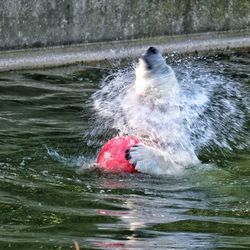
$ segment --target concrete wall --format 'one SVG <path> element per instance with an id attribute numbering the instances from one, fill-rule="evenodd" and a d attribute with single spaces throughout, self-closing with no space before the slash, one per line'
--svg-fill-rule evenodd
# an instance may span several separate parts
<path id="1" fill-rule="evenodd" d="M 34 47 L 80 43 L 130 39 L 178 34 L 185 34 L 212 31 L 241 30 L 250 28 L 250 0 L 2 0 L 0 3 L 0 50 L 17 48 Z"/>

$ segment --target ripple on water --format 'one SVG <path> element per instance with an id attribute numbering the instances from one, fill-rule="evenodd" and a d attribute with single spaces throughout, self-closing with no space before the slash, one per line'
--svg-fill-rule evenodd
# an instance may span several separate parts
<path id="1" fill-rule="evenodd" d="M 65 68 L 41 71 L 2 73 L 0 75 L 0 199 L 0 249 L 70 249 L 73 245 L 71 240 L 76 240 L 83 249 L 107 249 L 198 248 L 210 249 L 221 248 L 249 248 L 250 208 L 249 149 L 243 147 L 229 151 L 213 146 L 216 142 L 200 155 L 210 164 L 196 169 L 189 169 L 180 176 L 158 177 L 140 174 L 132 175 L 115 175 L 89 170 L 79 175 L 76 170 L 83 162 L 94 160 L 101 144 L 112 135 L 112 131 L 96 134 L 92 131 L 94 114 L 89 99 L 109 71 L 101 69 L 74 66 Z M 229 57 L 176 59 L 167 58 L 176 70 L 179 78 L 187 76 L 194 81 L 190 86 L 203 86 L 199 90 L 189 87 L 189 94 L 195 93 L 200 97 L 193 101 L 194 106 L 207 102 L 207 90 L 204 81 L 211 79 L 228 83 L 220 91 L 228 87 L 236 100 L 240 95 L 244 103 L 249 103 L 249 55 L 233 55 Z M 236 143 L 244 142 L 242 138 Z"/>

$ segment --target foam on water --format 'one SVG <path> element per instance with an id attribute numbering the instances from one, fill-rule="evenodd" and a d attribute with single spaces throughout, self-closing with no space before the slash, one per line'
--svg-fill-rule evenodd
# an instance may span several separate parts
<path id="1" fill-rule="evenodd" d="M 175 63 L 174 67 L 180 86 L 180 97 L 171 106 L 178 105 L 180 110 L 180 119 L 173 118 L 171 115 L 162 116 L 162 112 L 158 113 L 152 112 L 142 105 L 138 105 L 136 101 L 136 94 L 133 90 L 133 86 L 135 81 L 135 73 L 134 66 L 120 70 L 106 78 L 102 82 L 101 89 L 92 96 L 93 105 L 97 115 L 95 123 L 95 127 L 92 132 L 92 143 L 96 142 L 94 138 L 100 138 L 104 135 L 119 135 L 129 134 L 140 136 L 143 130 L 147 131 L 147 143 L 160 148 L 162 143 L 177 145 L 183 149 L 192 151 L 193 150 L 199 155 L 201 151 L 210 154 L 216 149 L 224 153 L 236 149 L 240 149 L 247 146 L 247 133 L 245 128 L 247 116 L 247 105 L 243 87 L 240 83 L 235 81 L 229 77 L 225 76 L 219 72 L 220 65 L 216 65 L 214 68 L 200 60 L 186 60 Z M 171 159 L 171 154 L 174 150 L 168 150 Z M 167 142 L 162 139 L 167 137 Z M 180 129 L 183 125 L 184 129 Z M 102 144 L 102 140 L 98 140 Z"/>

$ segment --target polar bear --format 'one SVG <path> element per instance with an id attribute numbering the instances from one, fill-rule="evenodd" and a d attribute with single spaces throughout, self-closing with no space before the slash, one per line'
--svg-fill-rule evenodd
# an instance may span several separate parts
<path id="1" fill-rule="evenodd" d="M 184 127 L 179 105 L 179 84 L 172 68 L 167 64 L 159 51 L 154 47 L 149 47 L 145 53 L 140 58 L 135 70 L 135 82 L 130 90 L 130 94 L 126 95 L 127 101 L 123 108 L 127 118 L 127 125 L 133 133 L 140 138 L 141 143 L 132 147 L 126 151 L 126 159 L 131 162 L 139 172 L 159 175 L 164 174 L 175 174 L 181 172 L 186 165 L 197 165 L 199 161 L 196 155 L 188 134 Z"/>

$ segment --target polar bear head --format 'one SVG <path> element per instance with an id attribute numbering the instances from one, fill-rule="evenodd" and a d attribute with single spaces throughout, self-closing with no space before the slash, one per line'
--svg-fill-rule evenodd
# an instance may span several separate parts
<path id="1" fill-rule="evenodd" d="M 154 47 L 149 47 L 145 53 L 139 58 L 139 61 L 135 69 L 136 80 L 135 81 L 135 86 L 136 94 L 143 98 L 150 99 L 150 101 L 154 100 L 159 101 L 163 98 L 168 98 L 171 103 L 171 99 L 172 100 L 176 101 L 176 99 L 179 94 L 179 87 L 178 82 L 172 69 L 169 65 L 167 65 L 164 59 L 158 50 Z"/>

